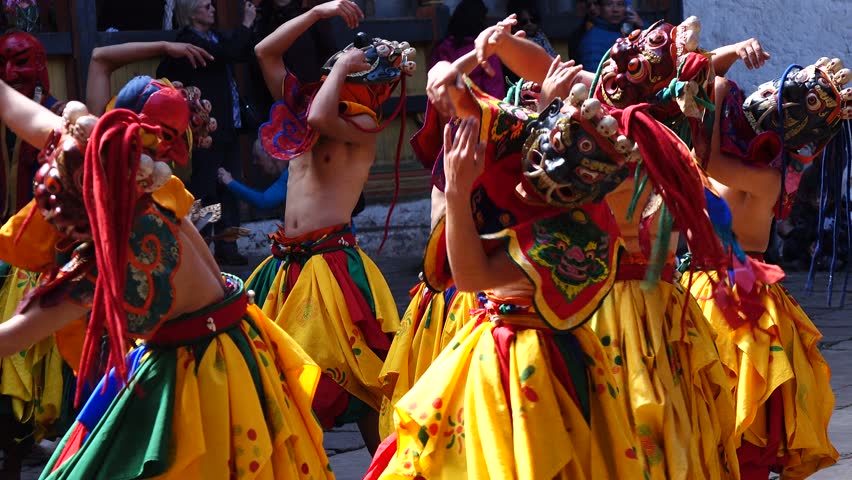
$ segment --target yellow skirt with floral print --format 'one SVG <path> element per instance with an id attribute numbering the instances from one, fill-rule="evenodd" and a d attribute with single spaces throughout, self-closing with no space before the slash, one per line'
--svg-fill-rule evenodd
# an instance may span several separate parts
<path id="1" fill-rule="evenodd" d="M 433 292 L 421 281 L 413 290 L 413 296 L 401 320 L 400 327 L 395 336 L 379 377 L 384 393 L 380 414 L 380 433 L 383 439 L 393 432 L 393 406 L 411 387 L 422 375 L 452 339 L 470 316 L 469 312 L 478 306 L 476 294 L 469 292 L 458 292 L 454 286 L 444 292 Z"/>
<path id="2" fill-rule="evenodd" d="M 734 402 L 727 388 L 728 380 L 714 347 L 712 331 L 695 303 L 679 285 L 661 281 L 649 288 L 643 285 L 644 280 L 618 280 L 588 324 L 606 350 L 609 367 L 616 379 L 624 406 L 630 413 L 631 426 L 643 451 L 640 459 L 645 465 L 647 479 L 716 479 L 739 478 L 733 430 Z"/>
<path id="3" fill-rule="evenodd" d="M 642 465 L 637 459 L 637 447 L 627 427 L 627 418 L 609 369 L 597 368 L 605 363 L 605 354 L 594 334 L 585 326 L 557 336 L 535 315 L 521 316 L 525 326 L 510 323 L 519 320 L 514 314 L 469 320 L 420 379 L 395 406 L 397 450 L 381 477 L 385 479 L 421 478 L 436 479 L 600 479 L 607 478 L 642 479 Z M 553 346 L 555 341 L 551 337 L 563 337 L 558 342 L 574 343 L 574 365 L 580 365 L 582 381 L 567 384 L 557 372 L 566 370 L 566 359 Z M 577 402 L 577 390 L 585 391 L 585 400 Z"/>
<path id="4" fill-rule="evenodd" d="M 834 396 L 830 384 L 830 368 L 816 347 L 822 335 L 798 304 L 780 284 L 760 286 L 760 301 L 766 310 L 755 325 L 745 324 L 734 330 L 725 320 L 721 311 L 709 298 L 712 291 L 711 278 L 715 281 L 719 277 L 713 272 L 698 271 L 693 276 L 692 292 L 717 335 L 716 344 L 720 357 L 731 378 L 730 388 L 736 401 L 736 413 L 735 424 L 738 444 L 741 439 L 759 447 L 766 446 L 768 441 L 766 402 L 774 392 L 780 391 L 784 432 L 776 456 L 784 459 L 783 478 L 803 478 L 836 462 L 838 453 L 831 443 L 827 431 L 834 404 Z M 681 282 L 687 284 L 688 278 L 685 274 Z"/>

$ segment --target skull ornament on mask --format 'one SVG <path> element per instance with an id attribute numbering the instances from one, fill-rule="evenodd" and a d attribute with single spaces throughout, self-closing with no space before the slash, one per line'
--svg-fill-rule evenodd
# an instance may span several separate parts
<path id="1" fill-rule="evenodd" d="M 85 148 L 71 135 L 53 131 L 38 157 L 42 164 L 33 180 L 33 191 L 36 204 L 47 221 L 64 234 L 75 240 L 89 239 L 91 235 L 83 198 L 83 169 Z"/>
<path id="2" fill-rule="evenodd" d="M 407 42 L 390 41 L 377 38 L 370 39 L 364 32 L 359 32 L 355 37 L 354 42 L 332 56 L 322 67 L 323 74 L 328 75 L 337 61 L 343 54 L 355 48 L 365 51 L 366 61 L 371 66 L 368 70 L 350 73 L 347 77 L 347 81 L 363 84 L 382 84 L 393 83 L 400 80 L 405 65 L 410 69 L 415 53 L 415 49 L 409 46 Z"/>
<path id="3" fill-rule="evenodd" d="M 190 111 L 190 128 L 192 140 L 186 143 L 191 143 L 193 148 L 209 148 L 213 141 L 211 135 L 217 128 L 217 122 L 210 114 L 212 106 L 209 100 L 203 99 L 201 91 L 198 87 L 192 86 L 188 86 L 184 87 L 180 82 L 176 82 L 171 85 L 183 94 Z"/>
<path id="4" fill-rule="evenodd" d="M 371 65 L 369 69 L 348 74 L 346 83 L 341 94 L 341 100 L 351 101 L 365 105 L 376 111 L 390 96 L 397 83 L 401 80 L 403 75 L 412 76 L 417 66 L 413 60 L 416 52 L 407 42 L 399 42 L 369 37 L 363 32 L 359 32 L 355 37 L 354 42 L 332 56 L 322 67 L 323 74 L 328 75 L 340 57 L 345 53 L 355 48 L 361 49 L 365 54 L 366 62 Z"/>
<path id="5" fill-rule="evenodd" d="M 30 34 L 22 32 L 15 32 L 3 35 L 0 39 L 0 78 L 20 93 L 29 98 L 34 98 L 37 87 L 41 87 L 45 92 L 49 91 L 49 83 L 47 65 L 47 58 L 45 48 L 37 38 Z"/>
<path id="6" fill-rule="evenodd" d="M 799 163 L 810 163 L 817 154 L 821 152 L 835 134 L 839 131 L 843 114 L 843 108 L 849 106 L 841 91 L 844 85 L 836 83 L 829 72 L 814 65 L 802 68 L 798 66 L 791 67 L 783 81 L 783 89 L 779 79 L 761 84 L 758 89 L 745 99 L 742 106 L 744 115 L 755 132 L 759 134 L 767 131 L 782 132 L 781 118 L 783 114 L 783 146 Z M 783 97 L 780 103 L 780 109 L 783 113 L 779 116 L 779 89 Z"/>
<path id="7" fill-rule="evenodd" d="M 590 121 L 584 118 L 578 108 L 571 104 L 563 106 L 561 100 L 555 99 L 531 128 L 531 133 L 524 144 L 522 155 L 524 168 L 523 181 L 524 191 L 536 193 L 550 205 L 571 208 L 602 200 L 606 194 L 623 182 L 629 174 L 626 155 L 618 152 L 615 147 L 617 131 L 613 131 L 611 136 L 602 136 L 597 130 L 596 119 Z M 605 123 L 604 133 L 610 132 L 614 118 L 605 115 L 597 124 Z"/>

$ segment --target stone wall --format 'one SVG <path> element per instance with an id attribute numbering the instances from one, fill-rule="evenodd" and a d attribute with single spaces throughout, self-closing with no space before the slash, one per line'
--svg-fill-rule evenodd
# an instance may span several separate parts
<path id="1" fill-rule="evenodd" d="M 750 71 L 739 61 L 727 75 L 747 91 L 763 82 L 780 76 L 789 64 L 809 65 L 822 56 L 841 58 L 847 66 L 852 65 L 852 28 L 849 23 L 852 18 L 852 0 L 755 0 L 751 1 L 733 0 L 683 0 L 683 11 L 685 16 L 695 15 L 701 19 L 702 29 L 700 40 L 702 47 L 709 49 L 755 37 L 773 57 L 762 69 Z"/>

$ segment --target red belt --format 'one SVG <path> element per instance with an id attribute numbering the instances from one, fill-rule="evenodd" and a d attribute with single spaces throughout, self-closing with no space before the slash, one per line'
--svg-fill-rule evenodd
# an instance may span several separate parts
<path id="1" fill-rule="evenodd" d="M 209 311 L 202 311 L 181 316 L 166 323 L 158 329 L 148 343 L 157 346 L 177 346 L 189 344 L 199 340 L 215 336 L 236 326 L 245 315 L 249 297 L 243 292 L 238 297 L 224 305 L 215 307 Z"/>
<path id="2" fill-rule="evenodd" d="M 311 232 L 302 237 L 292 238 L 284 238 L 282 230 L 271 235 L 272 243 L 271 252 L 274 257 L 287 260 L 290 256 L 303 257 L 309 257 L 316 254 L 321 254 L 356 246 L 357 240 L 348 225 L 330 227 L 316 232 Z"/>
<path id="3" fill-rule="evenodd" d="M 644 280 L 649 266 L 648 262 L 644 258 L 634 254 L 624 254 L 620 260 L 617 268 L 616 277 L 616 281 L 640 280 Z M 660 280 L 671 283 L 673 281 L 675 268 L 672 264 L 667 263 L 661 268 Z"/>

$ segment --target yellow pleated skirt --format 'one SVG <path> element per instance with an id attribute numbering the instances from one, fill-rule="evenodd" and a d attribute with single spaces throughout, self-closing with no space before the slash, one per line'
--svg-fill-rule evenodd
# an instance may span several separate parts
<path id="1" fill-rule="evenodd" d="M 714 347 L 712 331 L 694 301 L 677 285 L 662 281 L 650 288 L 643 288 L 643 280 L 618 280 L 588 324 L 606 350 L 609 369 L 616 378 L 621 400 L 630 414 L 630 423 L 643 452 L 641 460 L 645 465 L 647 479 L 720 479 L 739 478 L 734 437 L 734 402 L 727 388 L 728 379 Z"/>
<path id="2" fill-rule="evenodd" d="M 292 267 L 271 256 L 259 266 L 247 281 L 248 288 L 258 290 L 254 283 L 261 281 L 260 277 L 272 278 L 266 298 L 260 301 L 262 311 L 293 338 L 321 368 L 323 372 L 350 393 L 375 410 L 379 410 L 383 396 L 379 377 L 384 360 L 371 350 L 368 340 L 357 325 L 360 320 L 350 310 L 354 304 L 341 287 L 338 276 L 346 273 L 333 269 L 322 253 L 310 257 L 301 267 L 297 280 L 288 293 L 287 278 Z M 367 283 L 362 287 L 370 292 L 371 310 L 369 321 L 376 322 L 382 333 L 393 334 L 399 327 L 399 316 L 392 294 L 378 267 L 360 248 L 349 248 L 344 251 L 350 257 L 349 266 L 355 263 L 361 265 L 356 282 Z"/>
<path id="3" fill-rule="evenodd" d="M 0 395 L 10 397 L 13 413 L 17 421 L 24 423 L 32 423 L 35 429 L 36 439 L 42 438 L 50 429 L 50 424 L 57 420 L 62 412 L 63 392 L 63 360 L 58 351 L 52 336 L 11 357 L 0 358 Z M 21 299 L 33 288 L 37 285 L 39 274 L 12 267 L 7 278 L 0 288 L 0 322 L 7 320 L 13 316 Z"/>
<path id="4" fill-rule="evenodd" d="M 553 362 L 565 362 L 562 358 L 553 358 L 544 338 L 551 334 L 536 316 L 541 328 L 519 328 L 514 330 L 505 361 L 508 374 L 503 376 L 495 337 L 506 333 L 498 331 L 509 327 L 489 321 L 469 320 L 423 375 L 394 406 L 397 451 L 382 475 L 383 479 L 419 478 L 456 480 L 461 479 L 643 479 L 642 465 L 637 458 L 638 447 L 628 429 L 627 417 L 609 369 L 598 368 L 605 363 L 605 353 L 596 336 L 585 325 L 572 331 L 581 350 L 589 385 L 583 386 L 590 394 L 589 420 L 554 373 Z"/>
<path id="5" fill-rule="evenodd" d="M 822 335 L 798 304 L 780 284 L 759 286 L 760 303 L 767 309 L 754 326 L 746 323 L 735 330 L 726 322 L 720 309 L 710 300 L 712 289 L 711 281 L 718 278 L 715 272 L 698 271 L 693 276 L 692 293 L 700 304 L 705 316 L 716 333 L 716 344 L 721 360 L 730 375 L 729 387 L 736 401 L 735 427 L 738 443 L 741 439 L 760 447 L 766 446 L 768 438 L 765 403 L 774 392 L 779 389 L 783 402 L 783 425 L 785 430 L 777 456 L 786 460 L 782 478 L 803 478 L 836 462 L 838 455 L 828 436 L 828 425 L 834 406 L 834 396 L 830 384 L 831 370 L 817 348 Z M 681 281 L 686 284 L 689 278 L 685 274 Z"/>
<path id="6" fill-rule="evenodd" d="M 400 327 L 395 336 L 379 377 L 382 384 L 384 395 L 380 412 L 380 433 L 383 439 L 393 432 L 393 406 L 411 387 L 415 383 L 449 343 L 470 316 L 470 311 L 478 306 L 476 294 L 471 292 L 459 292 L 454 288 L 449 292 L 431 292 L 424 282 L 420 282 L 413 290 L 413 296 L 400 322 Z"/>
<path id="7" fill-rule="evenodd" d="M 219 479 L 273 479 L 334 478 L 322 445 L 322 430 L 311 411 L 312 396 L 321 376 L 321 371 L 297 344 L 253 305 L 249 305 L 239 324 L 208 339 L 177 347 L 142 346 L 130 354 L 135 371 L 131 379 L 131 385 L 100 401 L 95 391 L 74 426 L 59 445 L 41 477 L 46 480 L 94 478 Z M 86 408 L 97 402 L 107 405 L 100 417 L 94 414 L 86 416 Z"/>

